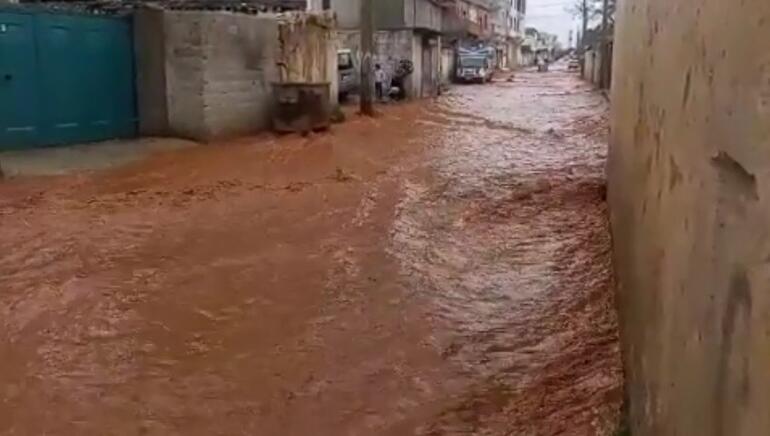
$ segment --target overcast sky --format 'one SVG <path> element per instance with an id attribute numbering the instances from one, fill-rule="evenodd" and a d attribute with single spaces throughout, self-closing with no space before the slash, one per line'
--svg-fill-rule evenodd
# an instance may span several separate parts
<path id="1" fill-rule="evenodd" d="M 534 27 L 540 30 L 558 35 L 559 40 L 565 47 L 568 43 L 569 31 L 573 29 L 573 45 L 575 36 L 574 33 L 578 27 L 578 21 L 573 19 L 572 15 L 565 9 L 573 4 L 575 0 L 527 0 L 527 6 L 526 27 Z"/>

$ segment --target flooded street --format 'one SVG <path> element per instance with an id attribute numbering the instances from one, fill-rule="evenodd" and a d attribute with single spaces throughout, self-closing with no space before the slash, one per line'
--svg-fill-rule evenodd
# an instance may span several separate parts
<path id="1" fill-rule="evenodd" d="M 0 435 L 612 435 L 622 399 L 622 379 L 611 278 L 610 245 L 605 201 L 606 101 L 571 74 L 557 71 L 545 74 L 521 72 L 511 82 L 456 87 L 435 101 L 388 107 L 373 121 L 355 116 L 328 134 L 278 138 L 267 136 L 168 152 L 113 170 L 52 177 L 18 178 L 0 184 Z"/>

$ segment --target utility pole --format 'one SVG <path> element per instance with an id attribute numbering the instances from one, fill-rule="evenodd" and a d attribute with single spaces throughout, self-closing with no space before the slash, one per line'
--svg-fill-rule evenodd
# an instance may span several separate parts
<path id="1" fill-rule="evenodd" d="M 374 116 L 373 97 L 374 86 L 373 69 L 374 31 L 374 17 L 372 0 L 361 0 L 360 18 L 362 59 L 361 64 L 361 75 L 360 110 L 362 114 L 369 116 Z"/>
<path id="2" fill-rule="evenodd" d="M 603 0 L 602 21 L 602 28 L 600 46 L 601 59 L 600 72 L 600 82 L 599 84 L 600 88 L 605 89 L 609 87 L 610 58 L 610 54 L 608 49 L 609 45 L 609 28 L 608 24 L 609 20 L 609 9 L 608 0 Z"/>
<path id="3" fill-rule="evenodd" d="M 584 77 L 585 73 L 585 60 L 584 56 L 585 50 L 585 39 L 587 34 L 588 22 L 588 4 L 587 0 L 582 0 L 582 30 L 580 42 L 577 47 L 577 53 L 581 54 L 583 60 L 581 63 L 581 76 Z"/>
<path id="4" fill-rule="evenodd" d="M 583 43 L 585 42 L 585 38 L 587 34 L 588 26 L 588 0 L 582 0 L 582 27 Z M 578 50 L 582 50 L 584 47 L 580 46 Z"/>

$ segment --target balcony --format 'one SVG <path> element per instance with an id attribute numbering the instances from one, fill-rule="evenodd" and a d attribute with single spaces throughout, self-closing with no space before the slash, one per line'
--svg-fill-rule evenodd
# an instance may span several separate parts
<path id="1" fill-rule="evenodd" d="M 459 16 L 454 10 L 445 10 L 443 18 L 443 33 L 446 35 L 460 38 L 469 36 L 481 39 L 491 38 L 492 34 L 491 29 L 483 29 L 479 23 L 469 20 L 468 18 Z"/>

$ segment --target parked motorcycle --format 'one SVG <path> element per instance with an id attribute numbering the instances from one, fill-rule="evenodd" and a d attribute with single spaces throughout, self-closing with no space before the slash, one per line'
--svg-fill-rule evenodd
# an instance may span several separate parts
<path id="1" fill-rule="evenodd" d="M 404 59 L 399 62 L 393 77 L 391 80 L 391 86 L 389 94 L 389 97 L 394 100 L 402 100 L 406 98 L 406 93 L 405 88 L 406 80 L 414 71 L 413 63 L 409 60 Z"/>

